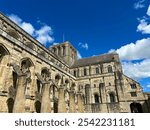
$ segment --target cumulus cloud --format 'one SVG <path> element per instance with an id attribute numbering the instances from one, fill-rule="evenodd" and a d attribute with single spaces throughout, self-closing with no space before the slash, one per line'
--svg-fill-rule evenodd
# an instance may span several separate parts
<path id="1" fill-rule="evenodd" d="M 123 68 L 124 74 L 136 80 L 137 80 L 150 77 L 150 38 L 146 38 L 144 39 L 138 40 L 134 43 L 130 43 L 123 46 L 118 49 L 111 49 L 109 52 L 109 53 L 116 52 L 118 53 L 120 58 L 122 62 L 122 66 Z"/>
<path id="2" fill-rule="evenodd" d="M 44 25 L 44 26 L 40 28 L 40 29 L 35 31 L 36 37 L 37 40 L 45 45 L 47 44 L 45 43 L 52 43 L 54 40 L 54 38 L 50 35 L 54 34 L 52 32 L 52 28 L 50 26 Z"/>
<path id="3" fill-rule="evenodd" d="M 145 7 L 144 2 L 146 1 L 144 0 L 139 0 L 138 2 L 134 3 L 134 9 L 140 9 Z"/>
<path id="4" fill-rule="evenodd" d="M 140 24 L 137 26 L 137 30 L 138 32 L 142 32 L 142 34 L 150 34 L 150 24 L 145 20 L 147 19 L 143 19 L 139 20 Z"/>
<path id="5" fill-rule="evenodd" d="M 49 26 L 45 24 L 40 24 L 43 26 L 39 29 L 35 29 L 33 25 L 31 23 L 25 22 L 19 17 L 18 16 L 14 14 L 10 14 L 9 16 L 8 14 L 8 17 L 23 29 L 38 40 L 39 42 L 45 45 L 48 43 L 52 43 L 54 40 L 55 39 L 51 36 L 53 33 L 52 28 Z"/>
<path id="6" fill-rule="evenodd" d="M 19 17 L 17 15 L 13 14 L 12 14 L 8 16 L 10 17 L 9 18 L 13 21 L 23 29 L 31 35 L 33 35 L 35 30 L 33 26 L 32 25 L 32 24 L 25 22 Z"/>
<path id="7" fill-rule="evenodd" d="M 83 58 L 82 57 L 79 51 L 77 51 L 77 58 L 79 59 Z"/>
<path id="8" fill-rule="evenodd" d="M 78 46 L 87 50 L 88 50 L 89 47 L 87 43 L 83 43 L 79 42 Z"/>
<path id="9" fill-rule="evenodd" d="M 116 52 L 119 54 L 121 60 L 124 73 L 126 75 L 136 80 L 147 78 L 150 78 L 150 37 L 146 38 L 144 38 L 140 40 L 138 40 L 134 42 L 124 45 L 117 49 L 113 49 L 109 50 L 109 53 Z M 142 33 L 143 34 L 150 34 L 150 25 L 149 21 L 150 17 L 150 4 L 147 11 L 147 16 L 145 16 L 141 19 L 138 18 L 139 22 L 139 24 L 137 27 L 137 31 Z M 136 7 L 136 9 L 141 8 L 145 7 L 139 4 L 144 2 L 144 0 L 143 1 L 139 1 L 135 7 Z"/>
<path id="10" fill-rule="evenodd" d="M 131 62 L 122 62 L 122 65 L 124 73 L 125 74 L 130 77 L 137 80 L 145 78 L 150 77 L 150 67 L 149 69 L 150 65 L 150 59 L 145 59 L 147 60 L 142 60 L 144 61 L 134 63 L 130 61 Z"/>
<path id="11" fill-rule="evenodd" d="M 119 55 L 122 60 L 138 60 L 150 58 L 150 38 L 147 38 L 145 39 L 138 40 L 134 43 L 130 43 L 125 45 L 120 48 L 115 50 L 113 49 L 110 50 L 109 53 L 112 52 L 116 51 Z"/>
<path id="12" fill-rule="evenodd" d="M 147 15 L 150 16 L 150 4 L 147 11 Z"/>
<path id="13" fill-rule="evenodd" d="M 150 23 L 148 21 L 150 18 L 150 4 L 147 10 L 147 13 L 148 17 L 145 16 L 141 19 L 138 18 L 139 24 L 137 27 L 137 31 L 140 32 L 142 32 L 142 34 L 150 34 Z"/>
<path id="14" fill-rule="evenodd" d="M 145 87 L 150 88 L 150 84 L 149 84 Z"/>

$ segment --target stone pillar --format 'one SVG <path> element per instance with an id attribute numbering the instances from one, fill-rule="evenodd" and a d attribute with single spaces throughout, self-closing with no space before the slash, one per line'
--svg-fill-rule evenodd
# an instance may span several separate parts
<path id="1" fill-rule="evenodd" d="M 75 96 L 74 91 L 70 91 L 69 94 L 69 102 L 70 100 L 69 111 L 71 113 L 75 113 L 75 109 L 76 111 L 75 106 Z"/>
<path id="2" fill-rule="evenodd" d="M 2 59 L 2 61 L 0 63 L 0 69 L 1 67 L 0 72 L 0 91 L 6 92 L 7 90 L 7 88 L 5 88 L 9 86 L 5 86 L 7 84 L 5 84 L 8 77 L 8 74 L 10 69 L 7 65 L 7 64 L 10 60 L 10 55 L 5 55 Z"/>
<path id="3" fill-rule="evenodd" d="M 60 55 L 62 58 L 63 54 L 63 49 L 61 45 L 60 47 Z"/>
<path id="4" fill-rule="evenodd" d="M 50 93 L 50 84 L 49 83 L 45 83 L 44 85 L 43 83 L 43 91 L 42 96 L 41 109 L 41 113 L 50 113 L 51 111 L 51 106 Z"/>
<path id="5" fill-rule="evenodd" d="M 66 113 L 67 110 L 66 109 L 65 99 L 64 94 L 64 89 L 61 85 L 61 87 L 57 89 L 59 89 L 58 92 L 59 90 L 58 97 L 58 113 Z"/>
<path id="6" fill-rule="evenodd" d="M 77 99 L 78 105 L 77 103 L 78 107 L 78 111 L 79 113 L 83 113 L 84 111 L 84 106 L 82 97 L 81 93 L 78 93 L 77 95 Z"/>
<path id="7" fill-rule="evenodd" d="M 14 104 L 13 113 L 21 113 L 25 112 L 25 95 L 26 81 L 26 75 L 21 75 L 19 76 L 18 77 L 17 88 L 15 101 Z"/>
<path id="8" fill-rule="evenodd" d="M 58 55 L 58 48 L 56 46 L 56 55 Z"/>

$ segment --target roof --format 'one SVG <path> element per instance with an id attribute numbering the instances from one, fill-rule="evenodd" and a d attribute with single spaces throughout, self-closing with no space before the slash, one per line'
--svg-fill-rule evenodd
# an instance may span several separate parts
<path id="1" fill-rule="evenodd" d="M 118 54 L 116 53 L 107 53 L 109 54 L 105 54 L 97 56 L 90 57 L 86 58 L 80 59 L 76 61 L 75 62 L 72 66 L 71 68 L 74 68 L 79 67 L 86 66 L 99 63 L 103 63 L 115 61 L 114 55 Z"/>

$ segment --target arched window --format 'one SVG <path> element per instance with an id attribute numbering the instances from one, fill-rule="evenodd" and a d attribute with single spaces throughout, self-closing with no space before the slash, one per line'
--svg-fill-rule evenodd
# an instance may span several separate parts
<path id="1" fill-rule="evenodd" d="M 100 68 L 96 67 L 96 74 L 99 74 L 100 72 L 99 73 L 99 69 Z"/>
<path id="2" fill-rule="evenodd" d="M 115 101 L 115 97 L 114 93 L 110 93 L 109 95 L 110 99 L 110 103 L 114 103 Z"/>
<path id="3" fill-rule="evenodd" d="M 99 103 L 99 98 L 98 94 L 94 94 L 94 97 L 95 103 Z"/>
<path id="4" fill-rule="evenodd" d="M 89 104 L 90 100 L 90 86 L 91 85 L 87 84 L 85 86 L 85 103 L 88 104 Z"/>
<path id="5" fill-rule="evenodd" d="M 26 46 L 33 50 L 37 50 L 35 48 L 35 45 L 33 43 L 29 42 L 28 43 L 27 41 Z"/>
<path id="6" fill-rule="evenodd" d="M 58 113 L 58 102 L 56 101 L 55 100 L 53 106 L 54 104 L 54 113 Z"/>
<path id="7" fill-rule="evenodd" d="M 65 56 L 65 50 L 66 52 L 65 47 L 66 46 L 62 46 L 63 52 L 63 56 Z"/>
<path id="8" fill-rule="evenodd" d="M 41 84 L 39 80 L 37 80 L 37 92 L 40 93 L 41 91 Z"/>
<path id="9" fill-rule="evenodd" d="M 56 48 L 53 48 L 53 51 L 56 55 Z"/>
<path id="10" fill-rule="evenodd" d="M 47 69 L 46 67 L 42 69 L 41 74 L 42 78 L 46 81 L 48 81 L 50 77 L 50 74 L 48 68 Z"/>
<path id="11" fill-rule="evenodd" d="M 30 83 L 31 83 L 31 69 L 30 71 L 31 67 L 35 66 L 34 65 L 33 62 L 28 58 L 23 58 L 21 61 L 21 69 L 24 74 L 26 74 L 27 77 L 26 78 L 27 82 Z"/>
<path id="12" fill-rule="evenodd" d="M 14 38 L 19 40 L 20 39 L 21 39 L 19 35 L 15 30 L 11 29 L 8 29 L 6 30 L 8 34 Z"/>
<path id="13" fill-rule="evenodd" d="M 58 46 L 58 55 L 61 56 L 61 48 L 62 47 Z"/>
<path id="14" fill-rule="evenodd" d="M 7 101 L 8 111 L 8 113 L 12 113 L 13 112 L 14 100 L 11 98 L 10 97 Z"/>
<path id="15" fill-rule="evenodd" d="M 108 73 L 112 73 L 113 72 L 112 68 L 113 67 L 109 65 L 108 68 Z"/>
<path id="16" fill-rule="evenodd" d="M 74 75 L 76 78 L 76 70 L 74 70 Z"/>
<path id="17" fill-rule="evenodd" d="M 85 67 L 84 69 L 84 76 L 88 75 L 87 74 L 87 71 Z"/>
<path id="18" fill-rule="evenodd" d="M 61 78 L 61 77 L 58 73 L 55 77 L 55 81 L 57 85 L 58 84 Z"/>
<path id="19" fill-rule="evenodd" d="M 17 73 L 13 72 L 12 71 L 13 79 L 13 86 L 15 90 L 17 87 L 17 80 L 18 78 Z"/>
<path id="20" fill-rule="evenodd" d="M 35 104 L 35 109 L 37 113 L 40 113 L 41 109 L 41 102 L 40 101 L 36 101 Z"/>

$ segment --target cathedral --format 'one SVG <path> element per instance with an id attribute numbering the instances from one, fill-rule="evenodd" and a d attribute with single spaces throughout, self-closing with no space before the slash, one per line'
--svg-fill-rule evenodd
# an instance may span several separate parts
<path id="1" fill-rule="evenodd" d="M 138 82 L 123 74 L 121 63 L 119 59 L 119 55 L 116 53 L 112 53 L 80 59 L 77 58 L 77 51 L 69 41 L 64 42 L 57 45 L 50 46 L 49 49 L 45 47 L 30 35 L 8 18 L 0 12 L 0 112 L 3 113 L 135 113 L 150 112 L 150 103 L 148 99 L 150 98 L 149 93 L 144 93 L 142 88 Z"/>

